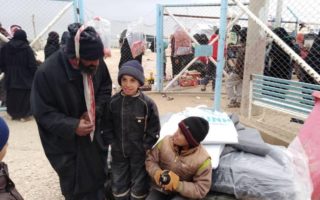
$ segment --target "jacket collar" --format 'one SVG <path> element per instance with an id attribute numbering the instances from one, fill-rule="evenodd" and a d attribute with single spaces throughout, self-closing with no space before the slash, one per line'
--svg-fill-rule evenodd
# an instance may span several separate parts
<path id="1" fill-rule="evenodd" d="M 133 96 L 129 96 L 132 97 L 136 97 L 140 96 L 141 93 L 139 89 L 136 94 Z M 121 90 L 120 94 L 125 97 L 129 97 L 128 96 L 124 94 L 122 90 Z"/>
<path id="2" fill-rule="evenodd" d="M 180 156 L 185 156 L 189 155 L 193 153 L 198 149 L 200 145 L 196 147 L 187 149 L 188 150 L 180 150 L 179 147 L 173 144 L 173 138 L 171 135 L 170 139 L 170 143 L 171 147 L 174 151 L 175 152 Z"/>

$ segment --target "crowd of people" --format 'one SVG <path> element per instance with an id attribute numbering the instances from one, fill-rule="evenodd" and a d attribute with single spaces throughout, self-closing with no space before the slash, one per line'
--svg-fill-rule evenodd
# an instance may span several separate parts
<path id="1" fill-rule="evenodd" d="M 21 119 L 33 115 L 38 128 L 40 137 L 45 154 L 51 165 L 59 177 L 61 191 L 66 200 L 99 200 L 115 198 L 120 200 L 133 199 L 155 199 L 154 195 L 160 195 L 157 199 L 162 199 L 161 194 L 165 195 L 167 199 L 195 199 L 202 198 L 208 193 L 211 183 L 211 163 L 209 155 L 201 144 L 208 132 L 209 126 L 205 119 L 197 117 L 191 117 L 181 121 L 178 130 L 159 142 L 160 124 L 159 114 L 156 103 L 139 89 L 145 84 L 144 68 L 136 57 L 141 55 L 140 45 L 132 54 L 132 58 L 121 63 L 117 80 L 122 90 L 112 96 L 112 84 L 108 68 L 104 60 L 104 47 L 99 35 L 92 26 L 85 27 L 78 23 L 73 23 L 68 26 L 67 34 L 63 34 L 64 42 L 63 46 L 59 40 L 59 34 L 50 31 L 45 49 L 45 60 L 38 67 L 34 54 L 28 42 L 26 32 L 21 28 L 16 31 L 10 41 L 1 48 L 1 70 L 5 75 L 7 98 L 7 111 L 13 120 Z M 0 193 L 1 199 L 23 199 L 14 186 L 7 172 L 6 174 L 0 174 Z M 6 152 L 9 130 L 4 120 L 0 117 L 0 168 L 6 170 L 8 166 L 1 161 Z M 185 171 L 180 171 L 179 167 L 182 163 L 197 158 L 197 162 L 187 163 Z M 108 166 L 108 152 L 111 144 L 112 166 Z M 167 154 L 167 149 L 171 147 L 170 156 L 163 160 L 160 153 Z M 165 175 L 171 180 L 165 183 L 160 178 Z M 167 162 L 177 164 L 168 166 Z M 21 108 L 17 109 L 17 102 Z M 128 44 L 133 42 L 128 40 Z"/>

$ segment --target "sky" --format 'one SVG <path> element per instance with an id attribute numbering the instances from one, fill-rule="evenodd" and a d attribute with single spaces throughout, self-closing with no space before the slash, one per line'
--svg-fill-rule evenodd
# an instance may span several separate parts
<path id="1" fill-rule="evenodd" d="M 139 19 L 141 17 L 148 19 L 156 20 L 155 19 L 156 4 L 186 4 L 203 3 L 207 3 L 222 2 L 219 0 L 134 0 L 136 1 L 130 0 L 107 0 L 109 1 L 103 0 L 83 0 L 87 11 L 93 12 L 107 19 L 112 20 L 131 21 Z"/>

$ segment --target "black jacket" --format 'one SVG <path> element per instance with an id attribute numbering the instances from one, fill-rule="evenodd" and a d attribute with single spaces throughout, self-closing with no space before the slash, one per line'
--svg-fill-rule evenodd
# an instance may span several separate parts
<path id="1" fill-rule="evenodd" d="M 51 164 L 58 173 L 63 194 L 70 193 L 71 189 L 73 194 L 78 194 L 93 191 L 103 185 L 104 180 L 103 163 L 103 159 L 100 146 L 98 144 L 99 135 L 98 124 L 96 127 L 95 137 L 93 142 L 91 142 L 89 136 L 81 137 L 76 135 L 75 130 L 78 125 L 80 116 L 87 110 L 85 103 L 81 71 L 72 68 L 62 50 L 50 56 L 40 67 L 35 76 L 33 87 L 31 93 L 31 107 L 39 129 L 40 136 L 45 153 Z M 101 58 L 100 64 L 94 77 L 94 85 L 97 117 L 95 121 L 99 121 L 100 116 L 105 105 L 110 100 L 112 86 L 110 76 L 105 64 Z"/>
<path id="2" fill-rule="evenodd" d="M 1 71 L 5 73 L 5 85 L 6 89 L 31 89 L 33 79 L 35 72 L 37 69 L 36 60 L 33 52 L 27 41 L 17 40 L 18 39 L 13 39 L 3 46 L 1 50 L 0 61 L 0 67 Z"/>
<path id="3" fill-rule="evenodd" d="M 16 191 L 15 185 L 11 179 L 10 179 L 7 165 L 3 162 L 0 162 L 0 199 L 3 200 L 23 200 L 23 198 L 17 190 Z"/>
<path id="4" fill-rule="evenodd" d="M 157 141 L 159 137 L 160 127 L 160 123 L 158 111 L 157 107 L 153 100 L 144 94 L 140 91 L 138 95 L 133 97 L 127 96 L 122 95 L 121 92 L 118 93 L 111 98 L 109 110 L 108 119 L 105 123 L 108 126 L 104 132 L 104 139 L 108 144 L 112 136 L 113 138 L 113 151 L 120 151 L 125 155 L 129 155 L 132 153 L 141 153 L 145 154 L 145 150 L 153 148 L 152 147 Z"/>
<path id="5" fill-rule="evenodd" d="M 44 49 L 45 59 L 46 59 L 51 55 L 60 49 L 60 45 L 59 44 L 49 43 L 49 44 L 47 43 Z"/>

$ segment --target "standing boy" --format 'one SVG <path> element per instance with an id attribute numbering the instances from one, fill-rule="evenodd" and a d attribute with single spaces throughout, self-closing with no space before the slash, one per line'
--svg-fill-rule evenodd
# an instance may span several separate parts
<path id="1" fill-rule="evenodd" d="M 148 153 L 146 161 L 146 168 L 150 176 L 153 177 L 155 184 L 146 200 L 168 200 L 201 199 L 205 197 L 209 190 L 211 185 L 211 177 L 212 173 L 211 160 L 209 155 L 205 149 L 200 143 L 207 135 L 209 128 L 208 122 L 204 119 L 200 117 L 188 117 L 180 122 L 178 130 L 174 134 L 173 136 L 167 136 L 164 138 Z"/>
<path id="2" fill-rule="evenodd" d="M 140 86 L 144 85 L 144 75 L 143 68 L 139 62 L 134 59 L 123 64 L 119 70 L 118 79 L 119 84 L 123 89 L 113 96 L 110 102 L 110 106 L 108 111 L 107 128 L 104 133 L 106 139 L 112 135 L 114 136 L 111 150 L 112 160 L 112 187 L 114 198 L 120 200 L 145 199 L 149 190 L 148 175 L 145 168 L 145 163 L 146 153 L 157 141 L 159 137 L 160 127 L 160 122 L 157 107 L 153 100 L 148 97 L 139 90 Z"/>

